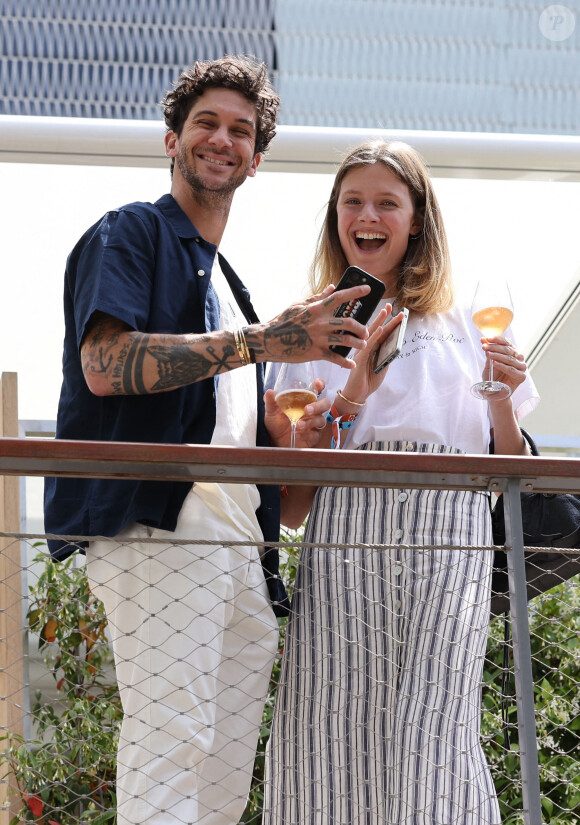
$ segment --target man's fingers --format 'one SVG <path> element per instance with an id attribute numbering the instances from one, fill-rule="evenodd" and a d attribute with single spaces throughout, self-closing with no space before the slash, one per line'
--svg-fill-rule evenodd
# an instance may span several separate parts
<path id="1" fill-rule="evenodd" d="M 349 303 L 369 293 L 371 287 L 367 284 L 355 286 L 344 290 L 335 291 L 325 300 L 325 304 L 334 308 L 337 309 L 344 303 Z"/>
<path id="2" fill-rule="evenodd" d="M 331 295 L 335 290 L 335 285 L 331 284 L 324 289 L 320 292 L 313 295 L 306 299 L 306 303 L 310 304 L 324 299 Z"/>

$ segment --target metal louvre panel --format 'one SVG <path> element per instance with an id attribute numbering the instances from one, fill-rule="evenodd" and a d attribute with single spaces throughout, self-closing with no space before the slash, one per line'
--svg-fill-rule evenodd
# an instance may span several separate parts
<path id="1" fill-rule="evenodd" d="M 510 0 L 325 0 L 288 0 L 275 4 L 273 0 L 83 0 L 0 0 L 0 44 L 3 57 L 0 67 L 0 114 L 159 119 L 158 102 L 180 70 L 197 59 L 241 52 L 254 54 L 268 65 L 282 100 L 281 123 L 296 125 L 421 130 L 577 135 L 580 125 L 580 59 L 577 31 L 557 40 L 539 24 L 546 5 L 542 1 L 523 4 Z"/>
<path id="2" fill-rule="evenodd" d="M 56 0 L 23 1 L 0 0 L 0 44 L 3 57 L 0 63 L 0 114 L 11 114 L 109 118 L 160 119 L 158 102 L 183 68 L 200 58 L 215 58 L 227 53 L 254 53 L 272 67 L 275 63 L 275 47 L 273 39 L 273 0 L 227 2 L 223 0 L 196 2 L 192 0 L 135 0 L 80 0 L 74 5 Z"/>
<path id="3" fill-rule="evenodd" d="M 574 102 L 580 90 L 580 59 L 577 35 L 554 43 L 538 25 L 545 4 L 535 2 L 525 4 L 495 0 L 480 2 L 426 2 L 422 0 L 352 3 L 342 0 L 323 0 L 307 15 L 307 0 L 289 0 L 277 10 L 276 21 L 280 60 L 280 93 L 283 101 L 285 122 L 315 126 L 356 126 L 368 128 L 497 132 L 574 134 L 580 125 L 580 114 Z"/>

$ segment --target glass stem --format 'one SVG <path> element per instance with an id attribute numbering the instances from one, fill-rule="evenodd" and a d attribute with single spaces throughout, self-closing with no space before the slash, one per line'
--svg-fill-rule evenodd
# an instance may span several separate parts
<path id="1" fill-rule="evenodd" d="M 489 382 L 492 383 L 493 383 L 493 361 L 490 357 L 489 377 Z"/>
<path id="2" fill-rule="evenodd" d="M 292 422 L 291 425 L 291 439 L 290 446 L 291 448 L 295 448 L 295 441 L 296 427 L 296 423 Z"/>

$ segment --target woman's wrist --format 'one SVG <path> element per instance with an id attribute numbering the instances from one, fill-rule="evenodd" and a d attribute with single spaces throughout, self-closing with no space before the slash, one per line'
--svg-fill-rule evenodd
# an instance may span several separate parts
<path id="1" fill-rule="evenodd" d="M 358 417 L 358 411 L 354 413 L 345 413 L 338 410 L 335 404 L 332 404 L 330 409 L 326 415 L 326 422 L 331 425 L 332 438 L 331 441 L 331 449 L 336 449 L 340 447 L 341 437 L 340 435 L 342 430 L 347 430 L 351 428 Z"/>
<path id="2" fill-rule="evenodd" d="M 361 412 L 366 403 L 366 398 L 355 392 L 346 390 L 346 388 L 337 390 L 335 401 L 333 406 L 343 414 L 357 414 Z"/>
<path id="3" fill-rule="evenodd" d="M 500 428 L 504 426 L 510 426 L 513 421 L 517 421 L 515 416 L 511 397 L 494 401 L 487 400 L 489 410 L 489 414 L 494 428 Z"/>

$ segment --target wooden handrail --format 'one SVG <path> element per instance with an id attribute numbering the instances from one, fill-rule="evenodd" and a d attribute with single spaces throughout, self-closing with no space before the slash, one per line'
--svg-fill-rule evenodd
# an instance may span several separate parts
<path id="1" fill-rule="evenodd" d="M 204 445 L 187 445 L 105 442 L 20 438 L 0 438 L 0 475 L 91 477 L 126 479 L 133 478 L 175 481 L 215 481 L 346 486 L 373 486 L 506 491 L 509 478 L 519 478 L 522 491 L 562 492 L 580 492 L 580 459 L 573 458 L 422 454 L 410 451 L 398 452 L 264 448 L 241 448 Z"/>

